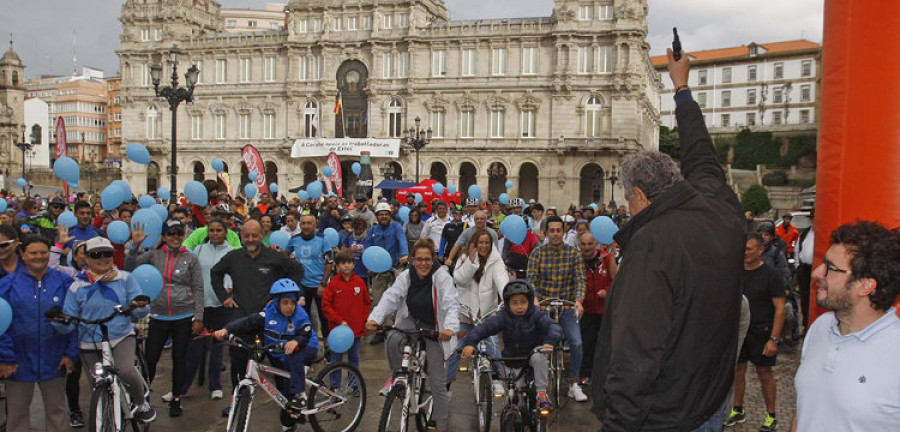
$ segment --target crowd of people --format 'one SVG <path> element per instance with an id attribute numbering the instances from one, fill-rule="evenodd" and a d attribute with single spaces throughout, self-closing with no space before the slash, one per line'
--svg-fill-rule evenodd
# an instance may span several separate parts
<path id="1" fill-rule="evenodd" d="M 203 336 L 264 333 L 268 338 L 286 341 L 284 352 L 270 361 L 290 372 L 291 379 L 277 379 L 278 388 L 289 397 L 288 411 L 305 406 L 304 364 L 327 351 L 328 332 L 340 325 L 350 326 L 355 337 L 346 359 L 358 367 L 363 336 L 374 346 L 383 343 L 391 370 L 401 363 L 402 332 L 377 333 L 386 323 L 400 329 L 432 329 L 439 337 L 425 342 L 436 430 L 447 430 L 451 389 L 460 357 L 469 357 L 478 341 L 486 340 L 489 355 L 522 356 L 565 340 L 569 349 L 567 396 L 585 403 L 587 384 L 603 431 L 670 430 L 717 430 L 747 420 L 743 405 L 747 362 L 755 363 L 767 409 L 761 430 L 776 431 L 775 387 L 771 369 L 785 328 L 785 295 L 793 276 L 818 283 L 817 305 L 833 310 L 807 329 L 797 381 L 798 408 L 795 425 L 800 430 L 898 430 L 897 392 L 900 376 L 886 359 L 897 355 L 900 321 L 892 305 L 900 291 L 900 239 L 896 233 L 870 221 L 847 224 L 834 232 L 823 264 L 812 268 L 812 235 L 792 230 L 789 222 L 749 229 L 738 201 L 726 181 L 699 109 L 687 85 L 689 59 L 674 60 L 670 51 L 670 74 L 677 89 L 675 98 L 683 155 L 680 168 L 668 155 L 643 151 L 628 157 L 620 170 L 628 208 L 572 207 L 561 209 L 516 197 L 507 204 L 468 197 L 462 206 L 438 200 L 428 203 L 330 195 L 306 200 L 261 194 L 254 200 L 209 190 L 209 206 L 192 205 L 181 196 L 169 205 L 158 243 L 145 245 L 151 227 L 135 224 L 127 241 L 114 244 L 106 236 L 112 221 L 131 223 L 139 204 L 134 198 L 107 212 L 96 195 L 29 197 L 0 190 L 10 209 L 0 215 L 0 296 L 14 307 L 11 328 L 0 337 L 0 378 L 6 378 L 10 431 L 28 430 L 33 387 L 40 386 L 49 431 L 85 425 L 78 401 L 80 370 L 98 360 L 99 329 L 44 321 L 44 311 L 60 306 L 65 314 L 92 319 L 107 316 L 115 305 L 135 305 L 135 316 L 150 319 L 144 346 L 150 382 L 175 418 L 183 414 L 182 400 L 204 360 L 210 399 L 223 399 L 223 347 L 213 343 L 205 360 Z M 157 415 L 134 363 L 136 338 L 132 318 L 119 316 L 108 324 L 115 362 L 138 407 L 137 419 L 150 423 Z M 140 301 L 141 287 L 130 271 L 146 263 L 160 270 L 163 292 L 149 303 Z M 531 356 L 538 406 L 549 411 L 546 357 Z M 591 219 L 608 215 L 620 229 L 611 244 L 600 244 L 589 229 Z M 498 227 L 509 214 L 523 217 L 528 228 L 520 245 L 505 238 Z M 389 254 L 392 268 L 375 273 L 368 268 L 362 252 L 377 245 Z M 247 362 L 246 352 L 229 349 L 231 387 L 237 386 Z M 172 377 L 166 384 L 154 379 L 165 346 L 171 345 Z M 570 303 L 555 321 L 539 309 L 538 302 L 553 297 Z M 58 225 L 64 210 L 72 209 L 78 223 L 70 227 Z M 283 247 L 270 240 L 280 230 L 290 239 Z M 328 228 L 338 231 L 338 245 L 325 238 Z M 802 304 L 803 330 L 808 326 L 808 300 Z M 794 254 L 800 266 L 796 272 L 786 266 Z M 328 352 L 330 361 L 341 361 L 344 353 Z M 387 394 L 393 385 L 389 378 L 380 393 Z M 282 416 L 284 431 L 295 427 Z"/>

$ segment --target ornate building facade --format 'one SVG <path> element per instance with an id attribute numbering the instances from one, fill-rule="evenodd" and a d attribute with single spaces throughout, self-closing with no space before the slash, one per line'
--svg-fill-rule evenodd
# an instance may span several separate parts
<path id="1" fill-rule="evenodd" d="M 254 144 L 266 162 L 266 175 L 285 190 L 315 180 L 325 165 L 325 157 L 290 158 L 294 140 L 313 137 L 402 138 L 418 119 L 432 130 L 432 141 L 419 153 L 419 171 L 465 193 L 469 185 L 478 183 L 486 196 L 496 197 L 502 192 L 559 206 L 623 200 L 621 186 L 614 183 L 618 165 L 629 152 L 658 148 L 660 79 L 648 59 L 646 0 L 555 0 L 552 17 L 450 21 L 443 0 L 291 0 L 287 6 L 287 29 L 236 33 L 226 32 L 219 5 L 213 0 L 127 0 L 121 14 L 123 29 L 120 46 L 123 143 L 140 142 L 147 144 L 154 162 L 149 171 L 165 177 L 169 171 L 171 114 L 165 101 L 154 96 L 148 65 L 168 57 L 174 45 L 180 50 L 179 74 L 193 63 L 201 69 L 192 104 L 183 104 L 177 113 L 177 168 L 179 189 L 187 180 L 215 178 L 210 163 L 213 156 L 224 159 L 231 178 L 248 182 L 239 153 L 244 144 Z M 397 158 L 372 158 L 376 184 L 383 178 L 413 180 L 417 154 L 404 143 Z M 146 167 L 126 163 L 125 176 L 140 192 L 148 182 L 165 185 L 169 182 L 148 178 Z M 346 186 L 355 184 L 349 165 L 358 158 L 341 156 Z M 334 114 L 338 93 L 343 103 L 341 115 Z M 171 75 L 171 64 L 164 61 L 163 78 Z M 505 190 L 505 181 L 513 180 L 513 190 Z"/>

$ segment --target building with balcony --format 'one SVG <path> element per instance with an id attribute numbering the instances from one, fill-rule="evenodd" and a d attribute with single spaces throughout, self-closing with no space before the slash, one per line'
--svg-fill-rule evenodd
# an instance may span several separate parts
<path id="1" fill-rule="evenodd" d="M 285 29 L 287 19 L 286 8 L 284 4 L 268 3 L 263 10 L 234 8 L 230 9 L 221 9 L 221 15 L 227 32 L 245 32 L 250 31 L 273 30 L 280 31 Z"/>

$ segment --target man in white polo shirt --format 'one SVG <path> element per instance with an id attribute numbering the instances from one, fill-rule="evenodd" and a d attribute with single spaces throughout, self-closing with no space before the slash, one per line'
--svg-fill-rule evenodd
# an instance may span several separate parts
<path id="1" fill-rule="evenodd" d="M 897 233 L 873 222 L 860 221 L 839 227 L 831 235 L 831 244 L 822 263 L 811 273 L 818 286 L 816 303 L 821 307 L 833 310 L 819 317 L 808 331 L 802 351 L 801 363 L 794 381 L 797 397 L 797 411 L 793 431 L 900 431 L 900 368 L 896 365 L 900 355 L 900 320 L 893 305 L 900 293 L 900 238 Z"/>

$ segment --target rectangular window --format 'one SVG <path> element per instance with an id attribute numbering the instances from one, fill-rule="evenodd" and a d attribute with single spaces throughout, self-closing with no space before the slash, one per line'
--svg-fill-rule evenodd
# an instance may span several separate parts
<path id="1" fill-rule="evenodd" d="M 783 93 L 784 95 L 783 88 L 778 87 L 780 88 L 777 88 L 773 89 L 773 103 L 783 103 L 784 99 Z"/>
<path id="2" fill-rule="evenodd" d="M 708 81 L 708 70 L 702 70 L 698 71 L 698 85 L 707 85 Z"/>
<path id="3" fill-rule="evenodd" d="M 697 96 L 697 102 L 701 109 L 702 108 L 706 108 L 707 102 L 707 94 L 704 92 L 700 92 Z"/>
<path id="4" fill-rule="evenodd" d="M 242 83 L 247 83 L 251 81 L 251 72 L 252 64 L 251 59 L 247 58 L 240 58 L 239 61 L 239 81 Z"/>
<path id="5" fill-rule="evenodd" d="M 236 27 L 237 23 L 237 21 L 235 20 L 227 20 L 226 23 L 226 27 Z"/>
<path id="6" fill-rule="evenodd" d="M 748 66 L 748 81 L 753 82 L 757 80 L 757 66 L 753 65 L 749 65 L 751 66 Z"/>
<path id="7" fill-rule="evenodd" d="M 350 16 L 352 17 L 347 17 L 347 29 L 353 31 L 358 30 L 359 26 L 358 27 L 359 19 L 359 18 L 355 16 Z"/>
<path id="8" fill-rule="evenodd" d="M 250 139 L 250 114 L 239 114 L 239 138 L 244 139 Z"/>
<path id="9" fill-rule="evenodd" d="M 778 62 L 774 63 L 774 78 L 776 79 L 780 79 L 784 78 L 784 66 L 783 62 Z"/>
<path id="10" fill-rule="evenodd" d="M 731 67 L 724 67 L 722 70 L 722 82 L 723 84 L 727 84 L 731 83 L 732 77 L 732 71 Z"/>
<path id="11" fill-rule="evenodd" d="M 593 72 L 593 56 L 594 48 L 591 46 L 583 46 L 578 48 L 578 73 L 583 74 L 588 74 Z"/>
<path id="12" fill-rule="evenodd" d="M 408 76 L 409 58 L 409 52 L 401 52 L 397 54 L 397 78 L 405 78 Z"/>
<path id="13" fill-rule="evenodd" d="M 122 120 L 122 113 L 120 112 L 116 112 L 114 115 L 114 121 L 116 121 L 118 122 Z"/>
<path id="14" fill-rule="evenodd" d="M 383 18 L 383 28 L 386 29 L 392 29 L 394 24 L 394 15 L 392 14 L 385 14 Z"/>
<path id="15" fill-rule="evenodd" d="M 586 111 L 585 122 L 585 133 L 587 137 L 601 137 L 601 111 L 598 109 L 589 109 Z"/>
<path id="16" fill-rule="evenodd" d="M 158 131 L 158 117 L 155 113 L 147 116 L 147 122 L 146 126 L 147 132 L 147 139 L 156 139 Z"/>
<path id="17" fill-rule="evenodd" d="M 334 31 L 342 31 L 343 29 L 343 18 L 341 17 L 335 17 L 333 21 L 334 26 Z"/>
<path id="18" fill-rule="evenodd" d="M 441 111 L 436 111 L 431 113 L 431 120 L 432 138 L 444 138 L 444 124 L 445 126 L 444 117 L 445 112 Z"/>
<path id="19" fill-rule="evenodd" d="M 612 5 L 599 5 L 599 19 L 604 20 L 612 20 L 614 17 L 614 11 Z"/>
<path id="20" fill-rule="evenodd" d="M 402 113 L 398 111 L 396 112 L 391 112 L 388 114 L 389 118 L 388 121 L 389 125 L 388 136 L 391 138 L 399 138 L 403 132 L 402 129 Z"/>
<path id="21" fill-rule="evenodd" d="M 145 42 L 150 41 L 150 29 L 141 29 L 140 32 L 140 37 L 142 42 Z"/>
<path id="22" fill-rule="evenodd" d="M 593 5 L 580 5 L 578 12 L 578 20 L 583 21 L 588 21 L 593 19 Z"/>
<path id="23" fill-rule="evenodd" d="M 273 82 L 276 80 L 275 69 L 276 61 L 275 57 L 266 57 L 264 62 L 265 68 L 265 82 Z"/>
<path id="24" fill-rule="evenodd" d="M 304 118 L 305 122 L 304 129 L 304 137 L 310 138 L 317 136 L 318 122 L 316 108 L 307 109 Z"/>
<path id="25" fill-rule="evenodd" d="M 801 88 L 801 98 L 800 96 L 801 102 L 809 102 L 811 99 L 811 85 L 802 85 Z"/>
<path id="26" fill-rule="evenodd" d="M 446 76 L 446 50 L 436 50 L 432 52 L 432 76 L 437 77 L 441 77 Z"/>
<path id="27" fill-rule="evenodd" d="M 504 119 L 505 111 L 501 110 L 494 110 L 496 111 L 491 111 L 490 138 L 504 138 Z"/>
<path id="28" fill-rule="evenodd" d="M 408 28 L 409 26 L 409 15 L 406 13 L 401 13 L 397 15 L 397 19 L 398 27 L 401 28 Z"/>
<path id="29" fill-rule="evenodd" d="M 492 75 L 498 76 L 505 75 L 506 71 L 507 57 L 507 50 L 504 48 L 493 48 L 492 51 Z"/>
<path id="30" fill-rule="evenodd" d="M 226 83 L 227 79 L 227 60 L 223 59 L 216 59 L 216 70 L 215 75 L 216 75 L 215 79 L 217 84 L 221 84 Z"/>
<path id="31" fill-rule="evenodd" d="M 372 17 L 370 16 L 366 16 L 362 17 L 362 26 L 364 30 L 371 30 L 372 28 Z"/>
<path id="32" fill-rule="evenodd" d="M 196 140 L 202 139 L 202 116 L 198 115 L 191 115 L 191 139 Z"/>
<path id="33" fill-rule="evenodd" d="M 281 24 L 273 22 L 270 22 L 269 24 L 269 28 L 272 30 L 279 30 L 283 29 L 283 26 Z"/>
<path id="34" fill-rule="evenodd" d="M 535 110 L 526 110 L 521 112 L 521 129 L 523 138 L 535 138 L 536 134 Z"/>
<path id="35" fill-rule="evenodd" d="M 324 61 L 323 56 L 321 54 L 313 56 L 313 60 L 314 64 L 313 63 L 312 75 L 313 73 L 312 79 L 317 81 L 322 79 L 323 67 Z"/>
<path id="36" fill-rule="evenodd" d="M 309 58 L 306 56 L 301 56 L 298 60 L 298 81 L 307 81 L 309 77 L 308 68 L 309 70 Z"/>
<path id="37" fill-rule="evenodd" d="M 804 77 L 808 77 L 812 75 L 812 61 L 810 60 L 806 60 L 801 62 L 801 76 Z"/>
<path id="38" fill-rule="evenodd" d="M 800 123 L 801 123 L 805 124 L 810 123 L 810 110 L 801 110 L 800 113 Z"/>
<path id="39" fill-rule="evenodd" d="M 323 30 L 323 22 L 322 18 L 313 18 L 312 21 L 312 31 L 315 32 L 322 32 Z"/>
<path id="40" fill-rule="evenodd" d="M 608 45 L 606 46 L 600 46 L 598 49 L 598 57 L 599 61 L 598 66 L 598 73 L 612 73 L 614 68 L 613 47 Z"/>
<path id="41" fill-rule="evenodd" d="M 275 115 L 271 113 L 264 113 L 263 116 L 263 139 L 275 139 Z"/>
<path id="42" fill-rule="evenodd" d="M 748 88 L 746 97 L 747 101 L 747 105 L 748 105 L 752 106 L 756 104 L 756 89 L 749 89 Z"/>
<path id="43" fill-rule="evenodd" d="M 393 71 L 393 54 L 389 52 L 385 52 L 383 55 L 383 78 L 387 79 L 392 77 Z"/>
<path id="44" fill-rule="evenodd" d="M 150 86 L 151 84 L 151 77 L 149 65 L 142 65 L 138 67 L 142 68 L 141 69 L 141 85 L 145 87 Z"/>
<path id="45" fill-rule="evenodd" d="M 215 117 L 215 138 L 220 140 L 225 138 L 225 115 L 221 114 L 217 114 Z"/>
<path id="46" fill-rule="evenodd" d="M 773 125 L 780 125 L 783 123 L 782 120 L 782 112 L 780 111 L 773 111 L 772 116 L 772 121 Z"/>
<path id="47" fill-rule="evenodd" d="M 248 20 L 247 25 L 248 27 L 253 28 L 257 27 L 257 21 L 253 20 Z"/>
<path id="48" fill-rule="evenodd" d="M 474 138 L 474 111 L 470 110 L 465 110 L 460 112 L 460 138 Z"/>
<path id="49" fill-rule="evenodd" d="M 534 47 L 524 47 L 522 50 L 522 75 L 530 75 L 537 74 L 537 49 Z"/>
<path id="50" fill-rule="evenodd" d="M 726 127 L 730 126 L 730 114 L 722 114 L 721 117 L 721 125 L 722 127 Z"/>
<path id="51" fill-rule="evenodd" d="M 298 32 L 303 33 L 307 33 L 309 28 L 309 21 L 306 19 L 302 19 L 297 21 L 297 28 Z"/>
<path id="52" fill-rule="evenodd" d="M 752 126 L 756 124 L 756 118 L 755 113 L 747 113 L 746 116 L 746 125 L 748 126 Z"/>
<path id="53" fill-rule="evenodd" d="M 467 48 L 462 50 L 461 62 L 461 76 L 475 76 L 475 67 L 477 56 L 477 51 L 471 48 Z"/>
<path id="54" fill-rule="evenodd" d="M 115 137 L 121 137 L 122 134 L 121 129 L 122 128 L 116 128 L 115 131 Z"/>
<path id="55" fill-rule="evenodd" d="M 731 103 L 731 91 L 722 91 L 721 96 L 721 106 L 724 107 L 730 107 Z"/>
<path id="56" fill-rule="evenodd" d="M 158 28 L 159 29 L 154 29 L 154 40 L 157 41 L 161 41 L 163 38 L 163 30 Z"/>

